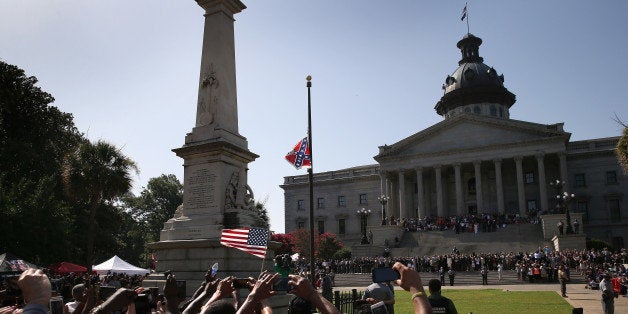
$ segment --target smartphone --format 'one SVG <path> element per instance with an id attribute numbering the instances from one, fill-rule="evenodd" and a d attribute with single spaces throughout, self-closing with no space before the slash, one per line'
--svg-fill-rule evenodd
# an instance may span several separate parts
<path id="1" fill-rule="evenodd" d="M 64 307 L 63 299 L 60 297 L 54 297 L 50 299 L 50 313 L 53 314 L 63 314 L 63 305 Z"/>
<path id="2" fill-rule="evenodd" d="M 292 289 L 288 283 L 289 279 L 288 277 L 281 277 L 276 279 L 275 278 L 272 289 L 274 291 L 283 291 L 287 292 L 288 291 Z"/>
<path id="3" fill-rule="evenodd" d="M 371 313 L 374 314 L 389 314 L 389 313 L 385 304 L 383 301 L 381 301 L 371 305 Z"/>
<path id="4" fill-rule="evenodd" d="M 186 281 L 184 280 L 176 280 L 176 284 L 178 289 L 178 296 L 179 300 L 181 300 L 185 299 L 187 294 L 186 289 Z"/>
<path id="5" fill-rule="evenodd" d="M 247 278 L 237 278 L 233 280 L 233 285 L 235 289 L 242 289 L 249 288 L 248 281 L 249 283 L 249 279 Z"/>
<path id="6" fill-rule="evenodd" d="M 150 299 L 151 299 L 150 305 L 151 309 L 156 309 L 157 305 L 158 298 L 159 294 L 159 288 L 157 287 L 148 287 L 148 290 L 151 297 Z"/>
<path id="7" fill-rule="evenodd" d="M 150 308 L 150 294 L 138 294 L 135 300 L 134 304 L 135 306 L 135 310 L 137 314 L 149 314 L 151 313 Z"/>
<path id="8" fill-rule="evenodd" d="M 376 283 L 379 282 L 388 282 L 400 279 L 400 275 L 399 272 L 389 267 L 383 267 L 381 268 L 374 268 L 372 271 L 372 281 Z"/>
<path id="9" fill-rule="evenodd" d="M 99 298 L 101 301 L 105 301 L 115 293 L 116 289 L 115 287 L 103 286 L 102 285 L 99 289 Z"/>

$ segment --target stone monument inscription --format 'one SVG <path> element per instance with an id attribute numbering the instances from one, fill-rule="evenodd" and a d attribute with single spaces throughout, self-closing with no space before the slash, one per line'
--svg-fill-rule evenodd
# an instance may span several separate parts
<path id="1" fill-rule="evenodd" d="M 215 205 L 215 200 L 214 193 L 216 181 L 216 174 L 208 170 L 210 169 L 202 168 L 201 169 L 197 169 L 191 172 L 187 182 L 185 189 L 188 195 L 185 205 L 186 209 L 191 210 L 208 208 Z"/>

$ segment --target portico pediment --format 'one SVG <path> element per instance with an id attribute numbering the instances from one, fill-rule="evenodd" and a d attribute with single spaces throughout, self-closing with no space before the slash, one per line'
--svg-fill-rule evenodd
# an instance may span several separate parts
<path id="1" fill-rule="evenodd" d="M 532 123 L 523 121 L 500 119 L 469 114 L 465 114 L 445 120 L 391 145 L 380 146 L 380 153 L 374 158 L 379 161 L 390 158 L 396 158 L 406 156 L 432 155 L 441 153 L 446 154 L 468 150 L 486 149 L 517 145 L 542 141 L 551 141 L 564 142 L 568 141 L 570 134 L 562 130 L 562 124 L 548 125 Z"/>

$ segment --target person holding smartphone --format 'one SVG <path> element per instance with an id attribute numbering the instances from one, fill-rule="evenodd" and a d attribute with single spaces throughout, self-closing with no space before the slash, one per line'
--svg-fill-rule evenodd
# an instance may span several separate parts
<path id="1" fill-rule="evenodd" d="M 400 278 L 395 282 L 403 289 L 412 293 L 411 300 L 412 300 L 415 314 L 432 313 L 432 309 L 425 293 L 419 273 L 409 268 L 400 262 L 396 262 L 392 268 L 400 273 Z"/>
<path id="2" fill-rule="evenodd" d="M 387 310 L 389 314 L 394 314 L 394 308 L 395 300 L 393 288 L 388 282 L 374 282 L 367 287 L 363 295 L 363 299 L 370 304 L 374 304 L 382 301 L 386 306 Z"/>

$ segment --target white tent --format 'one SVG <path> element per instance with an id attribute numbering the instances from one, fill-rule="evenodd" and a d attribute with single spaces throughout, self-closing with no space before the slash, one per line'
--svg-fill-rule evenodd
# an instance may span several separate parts
<path id="1" fill-rule="evenodd" d="M 144 275 L 151 272 L 147 269 L 145 269 L 134 266 L 123 260 L 116 255 L 110 259 L 100 264 L 94 266 L 91 268 L 100 275 L 107 274 L 108 272 L 115 273 L 124 273 L 130 275 Z"/>

